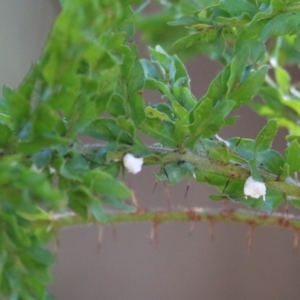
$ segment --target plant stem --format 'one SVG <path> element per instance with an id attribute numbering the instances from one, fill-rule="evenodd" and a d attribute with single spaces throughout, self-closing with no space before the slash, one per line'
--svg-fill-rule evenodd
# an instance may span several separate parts
<path id="1" fill-rule="evenodd" d="M 271 213 L 260 212 L 240 209 L 221 209 L 196 207 L 192 208 L 180 207 L 178 208 L 169 210 L 157 209 L 138 210 L 134 213 L 122 212 L 109 212 L 107 224 L 114 223 L 152 222 L 156 225 L 165 222 L 187 222 L 185 221 L 197 222 L 204 221 L 213 223 L 214 222 L 221 222 L 240 223 L 253 226 L 264 226 L 288 228 L 300 230 L 300 216 L 279 213 L 275 212 Z M 57 230 L 66 226 L 89 224 L 94 224 L 99 223 L 92 217 L 84 219 L 72 212 L 68 213 L 62 214 L 55 214 L 51 219 L 33 221 L 31 226 L 37 227 L 44 226 L 49 226 Z"/>
<path id="2" fill-rule="evenodd" d="M 196 168 L 198 168 L 204 171 L 220 174 L 232 179 L 237 178 L 241 180 L 246 180 L 251 174 L 249 166 L 246 164 L 231 162 L 225 163 L 211 159 L 204 152 L 194 153 L 187 152 L 183 154 L 180 153 L 174 149 L 166 148 L 160 148 L 151 146 L 148 148 L 152 150 L 153 154 L 144 158 L 144 165 L 153 165 L 157 164 L 164 165 L 175 163 L 179 161 L 183 161 L 191 163 Z M 259 167 L 260 175 L 268 188 L 274 190 L 284 193 L 288 199 L 300 199 L 300 184 L 290 177 L 284 180 L 277 174 L 271 174 Z M 126 153 L 126 151 L 120 151 L 118 152 L 112 152 L 108 154 L 107 159 L 108 161 L 119 160 L 121 161 Z M 96 150 L 105 145 L 85 145 L 85 149 Z"/>

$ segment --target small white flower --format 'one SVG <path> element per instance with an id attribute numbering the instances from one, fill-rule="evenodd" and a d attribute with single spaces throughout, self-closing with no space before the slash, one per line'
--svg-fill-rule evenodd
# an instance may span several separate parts
<path id="1" fill-rule="evenodd" d="M 261 197 L 259 196 L 263 196 L 263 200 L 265 201 L 266 191 L 266 186 L 264 182 L 261 182 L 254 180 L 252 176 L 251 176 L 247 178 L 247 179 L 244 186 L 244 194 L 246 197 L 249 196 L 257 199 Z"/>
<path id="2" fill-rule="evenodd" d="M 125 167 L 128 171 L 130 173 L 136 174 L 137 173 L 141 171 L 142 167 L 144 161 L 142 157 L 141 158 L 137 158 L 131 154 L 129 153 L 127 153 L 123 158 L 123 163 Z"/>

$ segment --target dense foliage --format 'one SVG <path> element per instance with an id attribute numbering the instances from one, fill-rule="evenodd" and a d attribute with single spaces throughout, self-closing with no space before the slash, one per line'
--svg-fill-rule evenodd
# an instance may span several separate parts
<path id="1" fill-rule="evenodd" d="M 63 0 L 61 13 L 54 24 L 50 37 L 39 60 L 31 69 L 17 89 L 13 90 L 4 85 L 0 106 L 0 291 L 5 299 L 52 299 L 45 289 L 50 280 L 49 267 L 55 260 L 44 246 L 62 225 L 57 221 L 57 214 L 72 211 L 83 220 L 94 220 L 104 224 L 111 219 L 106 208 L 112 207 L 124 213 L 132 213 L 136 208 L 123 201 L 131 197 L 131 190 L 116 178 L 124 168 L 122 158 L 127 152 L 144 159 L 145 164 L 161 164 L 161 171 L 156 175 L 157 179 L 173 184 L 189 176 L 217 187 L 219 194 L 210 196 L 214 200 L 229 199 L 260 210 L 275 210 L 282 202 L 289 201 L 300 208 L 300 187 L 297 181 L 297 173 L 300 169 L 300 127 L 298 123 L 300 112 L 299 82 L 290 76 L 287 68 L 300 65 L 300 2 L 291 0 L 179 0 L 161 1 L 159 12 L 145 14 L 146 3 L 139 0 Z M 197 100 L 190 90 L 190 80 L 182 60 L 203 54 L 221 63 L 223 68 L 210 85 L 205 95 Z M 237 118 L 232 112 L 243 105 L 249 105 L 258 113 L 269 120 L 255 140 L 235 138 L 225 141 L 215 136 L 223 127 L 234 125 Z M 266 199 L 244 198 L 244 182 L 250 175 L 259 182 L 265 182 L 267 188 Z M 284 156 L 271 148 L 278 125 L 288 129 L 287 146 Z M 150 60 L 140 59 L 138 48 L 133 41 L 137 28 L 149 44 Z M 145 103 L 143 90 L 155 90 L 163 96 L 159 103 Z M 87 147 L 80 142 L 80 136 L 89 136 L 106 143 L 98 147 Z M 141 140 L 141 133 L 151 137 L 158 145 L 150 147 Z"/>

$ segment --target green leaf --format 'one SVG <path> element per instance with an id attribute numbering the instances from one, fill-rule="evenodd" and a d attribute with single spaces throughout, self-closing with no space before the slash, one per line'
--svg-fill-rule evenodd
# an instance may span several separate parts
<path id="1" fill-rule="evenodd" d="M 12 124 L 13 122 L 16 126 L 20 126 L 24 124 L 24 122 L 28 121 L 29 116 L 30 112 L 30 102 L 24 96 L 24 95 L 16 91 L 12 91 L 11 89 L 4 85 L 3 90 L 3 95 L 7 104 L 8 112 L 8 114 L 11 118 Z"/>
<path id="2" fill-rule="evenodd" d="M 109 119 L 105 118 L 101 118 L 97 120 L 96 120 L 85 129 L 84 134 L 88 135 L 92 137 L 107 141 L 115 142 L 117 141 L 121 143 L 127 144 L 131 144 L 132 140 L 128 134 L 127 134 L 122 130 L 120 128 L 117 124 L 116 120 Z"/>
<path id="3" fill-rule="evenodd" d="M 274 36 L 281 36 L 290 33 L 296 29 L 300 26 L 300 13 L 296 11 L 297 12 L 288 12 L 280 14 L 276 16 L 267 23 L 262 32 L 261 37 L 264 43 L 265 42 L 271 37 Z"/>
<path id="4" fill-rule="evenodd" d="M 82 178 L 82 182 L 93 191 L 101 194 L 106 195 L 113 196 L 119 198 L 127 198 L 131 196 L 131 191 L 122 183 L 113 178 L 112 176 L 107 173 L 100 170 L 94 170 L 88 171 L 88 172 L 84 174 Z"/>
<path id="5" fill-rule="evenodd" d="M 289 168 L 289 164 L 285 163 L 284 164 L 282 168 L 282 174 L 281 172 L 280 177 L 284 179 L 284 180 L 288 178 L 290 173 Z"/>
<path id="6" fill-rule="evenodd" d="M 294 47 L 296 51 L 300 52 L 300 29 L 297 29 L 296 34 L 294 41 Z"/>
<path id="7" fill-rule="evenodd" d="M 0 122 L 0 147 L 5 147 L 10 141 L 13 135 L 13 133 L 10 127 L 4 124 L 1 124 Z"/>
<path id="8" fill-rule="evenodd" d="M 45 266 L 51 265 L 55 263 L 55 260 L 53 256 L 49 251 L 45 249 L 41 246 L 39 245 L 37 245 L 26 250 L 26 253 L 34 260 L 43 265 L 47 265 Z"/>
<path id="9" fill-rule="evenodd" d="M 103 197 L 102 198 L 102 202 L 110 206 L 122 211 L 127 212 L 136 212 L 137 209 L 134 206 L 126 204 L 124 201 L 115 197 L 109 196 L 105 196 Z"/>
<path id="10" fill-rule="evenodd" d="M 175 101 L 173 102 L 172 103 L 172 107 L 176 116 L 176 117 L 180 119 L 184 125 L 188 125 L 189 123 L 189 114 L 187 110 L 181 105 L 176 101 Z"/>
<path id="11" fill-rule="evenodd" d="M 255 17 L 252 21 L 241 28 L 238 33 L 235 45 L 235 52 L 243 51 L 244 47 L 248 47 L 250 53 L 249 60 L 255 62 L 263 58 L 264 54 L 266 50 L 265 46 L 261 40 L 261 33 L 269 19 L 256 20 Z"/>
<path id="12" fill-rule="evenodd" d="M 188 83 L 188 87 L 189 85 L 190 79 L 187 72 L 186 68 L 182 61 L 181 61 L 177 55 L 174 55 L 173 58 L 175 66 L 176 72 L 175 80 L 177 80 L 181 78 L 185 78 Z"/>
<path id="13" fill-rule="evenodd" d="M 248 163 L 249 167 L 251 171 L 251 176 L 252 176 L 254 180 L 261 182 L 263 181 L 260 174 L 258 167 L 257 162 L 255 158 L 251 159 Z"/>
<path id="14" fill-rule="evenodd" d="M 214 108 L 213 103 L 211 99 L 205 98 L 199 103 L 191 113 L 190 116 L 191 123 L 189 127 L 190 132 L 190 136 L 186 143 L 186 146 L 192 146 L 197 142 L 199 138 L 204 137 L 211 137 L 215 135 L 225 124 L 225 118 L 231 111 L 235 107 L 235 102 L 231 100 L 223 100 L 218 103 Z"/>
<path id="15" fill-rule="evenodd" d="M 267 150 L 271 147 L 273 140 L 277 132 L 277 128 L 278 128 L 276 120 L 269 120 L 267 124 L 265 126 L 259 133 L 255 141 L 254 149 L 256 153 L 263 152 Z"/>
<path id="16" fill-rule="evenodd" d="M 157 118 L 146 118 L 145 122 L 142 124 L 141 128 L 144 133 L 149 136 L 153 138 L 164 145 L 165 145 L 176 148 L 177 147 L 177 143 L 174 137 L 174 134 L 175 128 L 174 124 L 168 121 L 164 120 L 160 120 Z"/>
<path id="17" fill-rule="evenodd" d="M 248 197 L 246 201 L 240 201 L 243 202 L 249 207 L 263 211 L 272 211 L 276 209 L 282 203 L 284 199 L 282 193 L 278 192 L 279 191 L 267 189 L 266 193 L 266 197 L 265 202 L 262 198 L 258 199 Z"/>
<path id="18" fill-rule="evenodd" d="M 240 107 L 240 106 L 245 104 L 251 100 L 257 93 L 260 87 L 264 81 L 268 70 L 268 66 L 262 66 L 256 71 L 252 71 L 248 76 L 245 81 L 243 81 L 240 85 L 234 86 L 230 92 L 229 92 L 227 98 L 235 100 L 236 104 L 235 108 Z"/>
<path id="19" fill-rule="evenodd" d="M 209 98 L 204 98 L 204 99 L 200 101 L 191 113 L 190 119 L 192 123 L 191 122 L 190 129 L 193 134 L 197 130 L 200 134 L 196 134 L 199 136 L 204 129 L 199 126 L 202 124 L 204 125 L 210 118 L 210 116 L 213 110 L 213 103 L 211 99 Z"/>
<path id="20" fill-rule="evenodd" d="M 162 75 L 158 70 L 153 63 L 145 59 L 141 59 L 140 61 L 142 65 L 146 79 L 154 79 L 159 81 L 163 79 L 162 76 Z"/>
<path id="21" fill-rule="evenodd" d="M 102 223 L 106 223 L 108 220 L 108 216 L 105 211 L 99 199 L 93 198 L 92 202 L 88 205 L 90 211 L 97 221 Z"/>
<path id="22" fill-rule="evenodd" d="M 159 174 L 156 174 L 156 177 L 160 180 L 166 180 L 171 184 L 175 184 L 181 181 L 188 176 L 193 174 L 194 172 L 194 166 L 191 164 L 187 162 L 180 162 L 176 163 L 170 164 L 165 167 L 165 170 L 161 170 Z"/>
<path id="23" fill-rule="evenodd" d="M 127 119 L 123 116 L 119 116 L 117 119 L 117 123 L 120 128 L 121 129 L 127 133 L 134 139 L 135 135 L 135 127 L 132 120 L 131 119 Z"/>
<path id="24" fill-rule="evenodd" d="M 146 106 L 145 111 L 147 117 L 150 118 L 157 118 L 161 120 L 171 121 L 170 120 L 170 119 L 168 115 L 150 106 Z"/>
<path id="25" fill-rule="evenodd" d="M 286 150 L 286 154 L 285 161 L 289 166 L 289 172 L 291 173 L 300 171 L 300 146 L 297 140 L 293 140 L 289 145 Z"/>
<path id="26" fill-rule="evenodd" d="M 33 113 L 33 117 L 32 128 L 33 135 L 39 137 L 48 134 L 55 133 L 59 135 L 63 134 L 66 130 L 66 125 L 58 115 L 50 106 L 45 103 L 38 105 L 36 109 Z"/>
<path id="27" fill-rule="evenodd" d="M 179 39 L 175 42 L 173 46 L 176 47 L 183 47 L 187 48 L 192 46 L 196 44 L 196 43 L 201 41 L 203 37 L 203 34 L 201 33 L 192 33 Z"/>
<path id="28" fill-rule="evenodd" d="M 209 199 L 213 201 L 222 201 L 227 199 L 227 198 L 226 196 L 217 194 L 218 195 L 212 194 L 210 196 L 209 194 Z"/>
<path id="29" fill-rule="evenodd" d="M 227 85 L 229 92 L 235 84 L 239 84 L 243 81 L 242 75 L 244 70 L 248 63 L 249 54 L 249 50 L 248 47 L 238 53 L 234 56 L 230 65 L 230 76 L 227 82 Z"/>
<path id="30" fill-rule="evenodd" d="M 282 68 L 278 66 L 276 66 L 275 69 L 275 75 L 276 81 L 280 90 L 284 93 L 287 94 L 289 91 L 290 87 L 290 83 L 291 79 L 289 73 L 285 70 Z"/>
<path id="31" fill-rule="evenodd" d="M 177 119 L 175 122 L 174 138 L 176 141 L 178 146 L 181 146 L 183 143 L 185 139 L 189 134 L 189 130 L 188 127 L 184 121 Z"/>
<path id="32" fill-rule="evenodd" d="M 190 112 L 193 108 L 194 109 L 197 103 L 196 100 L 189 89 L 185 87 L 184 86 L 186 82 L 186 79 L 184 78 L 180 78 L 174 83 L 173 88 L 173 95 L 176 101 L 185 109 Z"/>
<path id="33" fill-rule="evenodd" d="M 107 103 L 107 110 L 111 115 L 115 117 L 122 116 L 122 115 L 125 116 L 126 114 L 125 108 L 126 106 L 124 97 L 121 96 L 121 95 L 114 93 L 109 99 Z"/>
<path id="34" fill-rule="evenodd" d="M 139 93 L 140 92 L 136 92 L 136 93 L 132 95 L 130 99 L 131 117 L 134 123 L 137 127 L 141 125 L 144 121 L 146 117 L 144 108 L 145 104 L 143 98 Z"/>
<path id="35" fill-rule="evenodd" d="M 173 26 L 183 25 L 188 26 L 193 25 L 199 23 L 199 19 L 196 16 L 192 15 L 184 15 L 173 21 L 168 22 L 167 24 Z"/>
<path id="36" fill-rule="evenodd" d="M 273 149 L 270 149 L 266 151 L 258 154 L 256 157 L 257 162 L 260 167 L 264 169 L 268 172 L 279 176 L 282 172 L 282 169 L 284 164 L 284 160 L 281 154 Z"/>
<path id="37" fill-rule="evenodd" d="M 145 84 L 145 89 L 156 90 L 157 90 L 164 96 L 169 100 L 170 100 L 171 102 L 175 100 L 174 99 L 173 95 L 170 90 L 168 86 L 164 83 L 160 81 L 153 79 L 148 79 Z"/>
<path id="38" fill-rule="evenodd" d="M 166 71 L 170 74 L 171 73 L 175 72 L 175 66 L 173 60 L 160 46 L 156 46 L 155 49 L 151 48 L 149 48 L 149 49 L 151 56 L 151 60 L 155 62 Z M 170 75 L 169 75 L 171 79 L 175 80 L 174 79 L 174 76 Z"/>
<path id="39" fill-rule="evenodd" d="M 33 155 L 32 158 L 31 158 L 34 163 L 38 169 L 41 169 L 47 166 L 49 163 L 52 157 L 52 151 L 49 149 L 45 149 L 40 152 Z"/>
<path id="40" fill-rule="evenodd" d="M 213 104 L 216 104 L 219 100 L 223 99 L 225 95 L 226 95 L 228 90 L 227 83 L 230 77 L 230 65 L 227 65 L 213 80 L 210 85 L 207 93 L 201 98 L 200 102 L 207 98 L 211 99 L 213 102 Z"/>
<path id="41" fill-rule="evenodd" d="M 229 140 L 228 141 L 230 144 L 230 148 L 231 150 L 234 154 L 234 156 L 237 156 L 244 161 L 248 161 L 255 157 L 254 146 L 254 141 L 250 139 L 245 139 L 236 137 Z M 235 159 L 235 158 L 236 157 L 232 158 Z"/>
<path id="42" fill-rule="evenodd" d="M 224 163 L 228 163 L 230 155 L 228 147 L 223 143 L 217 143 L 217 144 L 211 147 L 209 147 L 208 153 L 210 158 L 215 160 L 220 161 Z"/>
<path id="43" fill-rule="evenodd" d="M 64 176 L 66 178 L 73 180 L 80 180 L 80 178 L 84 173 L 88 171 L 90 166 L 88 161 L 81 155 L 77 153 L 73 153 L 73 157 L 69 159 L 64 161 L 60 168 L 60 174 Z M 71 152 L 69 155 L 72 156 Z"/>
<path id="44" fill-rule="evenodd" d="M 233 0 L 228 0 L 221 2 L 230 14 L 232 16 L 241 16 L 241 15 L 246 13 L 250 16 L 253 16 L 257 11 L 257 10 L 252 4 L 245 0 L 241 0 L 237 1 Z"/>

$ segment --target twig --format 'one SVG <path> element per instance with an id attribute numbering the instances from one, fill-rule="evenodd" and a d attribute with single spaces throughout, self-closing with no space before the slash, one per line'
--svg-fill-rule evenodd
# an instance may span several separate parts
<path id="1" fill-rule="evenodd" d="M 273 212 L 272 214 L 268 213 L 242 209 L 234 209 L 228 210 L 212 208 L 193 207 L 193 208 L 179 207 L 171 210 L 159 209 L 138 210 L 134 213 L 130 213 L 113 211 L 107 212 L 108 216 L 108 220 L 106 224 L 129 223 L 140 222 L 154 222 L 158 223 L 169 222 L 184 222 L 188 221 L 199 222 L 219 222 L 240 223 L 255 226 L 263 226 L 287 228 L 298 230 L 300 229 L 300 216 L 296 216 L 291 214 L 284 214 Z M 91 216 L 86 219 L 84 219 L 72 212 L 67 213 L 56 214 L 48 219 L 32 221 L 30 227 L 39 227 L 43 226 L 47 227 L 51 224 L 53 229 L 57 230 L 66 226 L 90 224 L 97 224 L 98 222 Z"/>

